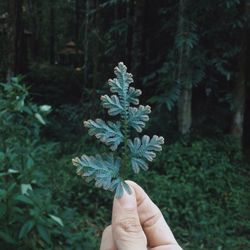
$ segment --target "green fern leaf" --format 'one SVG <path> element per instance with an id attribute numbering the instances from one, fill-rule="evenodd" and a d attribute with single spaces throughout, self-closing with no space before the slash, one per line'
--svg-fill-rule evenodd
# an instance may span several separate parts
<path id="1" fill-rule="evenodd" d="M 119 114 L 123 112 L 124 110 L 120 103 L 119 99 L 117 95 L 113 95 L 110 97 L 107 95 L 103 95 L 105 96 L 101 96 L 101 99 L 103 107 L 108 109 L 108 113 L 110 116 L 114 116 Z"/>
<path id="2" fill-rule="evenodd" d="M 128 91 L 127 100 L 128 102 L 132 104 L 137 105 L 139 104 L 139 99 L 136 97 L 139 97 L 142 93 L 140 89 L 136 89 L 133 87 L 129 87 Z"/>
<path id="3" fill-rule="evenodd" d="M 77 167 L 77 174 L 83 177 L 88 181 L 95 180 L 95 184 L 97 187 L 101 187 L 105 189 L 106 190 L 113 190 L 116 186 L 117 180 L 116 182 L 114 181 L 118 179 L 118 175 L 120 166 L 120 160 L 119 158 L 115 159 L 113 155 L 101 156 L 100 155 L 92 156 L 82 155 L 81 158 L 75 158 L 72 160 L 73 164 Z"/>
<path id="4" fill-rule="evenodd" d="M 148 165 L 146 161 L 151 161 L 155 158 L 156 154 L 155 152 L 163 150 L 161 145 L 164 144 L 164 138 L 160 136 L 154 135 L 150 140 L 150 136 L 144 135 L 141 140 L 137 137 L 133 140 L 135 141 L 129 140 L 128 142 L 128 146 L 130 150 L 132 156 L 131 161 L 132 167 L 135 173 L 139 173 L 140 168 L 147 171 Z"/>
<path id="5" fill-rule="evenodd" d="M 110 91 L 114 93 L 118 93 L 119 99 L 121 104 L 125 111 L 126 113 L 126 109 L 129 103 L 128 102 L 128 92 L 129 86 L 133 81 L 132 74 L 128 73 L 127 72 L 127 68 L 121 61 L 116 68 L 115 66 L 115 68 L 114 72 L 117 77 L 112 80 L 110 78 L 109 83 L 110 87 Z"/>
<path id="6" fill-rule="evenodd" d="M 151 112 L 151 110 L 150 106 L 147 105 L 147 106 L 140 105 L 138 108 L 134 107 L 130 107 L 129 110 L 129 117 L 128 124 L 132 127 L 138 132 L 142 132 L 142 130 L 145 126 L 145 122 L 149 120 L 149 118 L 148 114 L 152 113 Z"/>
<path id="7" fill-rule="evenodd" d="M 94 135 L 102 142 L 106 144 L 108 147 L 109 145 L 112 151 L 116 150 L 119 145 L 123 140 L 123 135 L 120 130 L 121 126 L 119 122 L 114 123 L 109 121 L 107 123 L 101 119 L 96 119 L 95 121 L 91 120 L 86 121 L 84 122 L 84 126 L 89 129 L 89 133 L 91 136 Z"/>

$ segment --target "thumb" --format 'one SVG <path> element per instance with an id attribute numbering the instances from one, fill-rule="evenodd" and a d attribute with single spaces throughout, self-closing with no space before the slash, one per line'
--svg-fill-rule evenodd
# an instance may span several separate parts
<path id="1" fill-rule="evenodd" d="M 112 233 L 115 244 L 118 250 L 126 250 L 130 249 L 137 250 L 147 250 L 147 242 L 146 237 L 141 226 L 138 214 L 137 208 L 137 204 L 135 194 L 135 192 L 131 186 L 130 187 L 132 191 L 132 194 L 129 194 L 125 191 L 122 197 L 118 199 L 114 198 L 113 204 L 112 221 Z"/>

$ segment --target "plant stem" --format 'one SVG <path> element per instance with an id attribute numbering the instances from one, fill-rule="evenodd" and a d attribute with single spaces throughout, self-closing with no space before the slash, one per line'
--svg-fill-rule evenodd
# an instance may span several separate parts
<path id="1" fill-rule="evenodd" d="M 125 116 L 123 121 L 122 128 L 123 126 L 124 140 L 124 144 L 122 148 L 122 159 L 121 170 L 121 174 L 122 178 L 125 178 L 127 176 L 128 162 L 129 162 L 128 155 L 128 140 L 129 136 L 128 125 L 128 121 L 127 116 Z"/>
<path id="2" fill-rule="evenodd" d="M 127 89 L 125 89 L 122 96 L 120 96 L 122 105 L 124 110 L 123 114 L 121 115 L 122 121 L 122 130 L 124 137 L 124 144 L 122 148 L 122 153 L 121 170 L 121 176 L 124 180 L 126 178 L 127 174 L 129 160 L 128 149 L 129 130 L 128 121 L 129 114 L 128 112 L 129 106 L 127 102 Z"/>

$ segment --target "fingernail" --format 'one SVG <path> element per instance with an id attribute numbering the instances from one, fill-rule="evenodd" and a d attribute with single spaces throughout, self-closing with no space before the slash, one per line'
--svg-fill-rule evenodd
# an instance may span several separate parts
<path id="1" fill-rule="evenodd" d="M 133 209 L 137 206 L 136 201 L 133 190 L 132 189 L 132 194 L 129 194 L 124 190 L 123 196 L 120 198 L 118 200 L 121 206 L 126 209 Z"/>

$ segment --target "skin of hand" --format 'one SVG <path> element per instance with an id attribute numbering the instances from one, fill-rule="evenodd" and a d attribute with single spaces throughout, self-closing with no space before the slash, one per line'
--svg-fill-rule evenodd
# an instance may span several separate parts
<path id="1" fill-rule="evenodd" d="M 130 181 L 126 181 L 131 188 L 133 194 L 129 195 L 125 191 L 122 197 L 118 199 L 114 198 L 112 216 L 112 224 L 104 230 L 101 243 L 100 250 L 182 250 L 174 237 L 161 212 L 158 207 L 154 204 L 142 188 L 134 182 Z"/>

